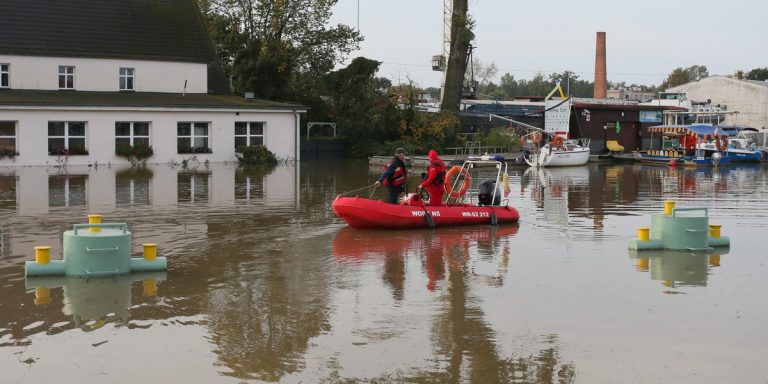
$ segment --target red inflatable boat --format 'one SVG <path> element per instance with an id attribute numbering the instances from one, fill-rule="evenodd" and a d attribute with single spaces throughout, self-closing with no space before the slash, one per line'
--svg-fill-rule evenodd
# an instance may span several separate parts
<path id="1" fill-rule="evenodd" d="M 431 206 L 402 204 L 398 205 L 387 203 L 381 200 L 374 200 L 357 197 L 347 197 L 339 196 L 333 201 L 332 208 L 335 214 L 347 222 L 349 226 L 356 228 L 405 228 L 430 227 L 427 212 L 431 217 L 435 227 L 454 225 L 472 225 L 483 224 L 488 225 L 500 223 L 513 223 L 519 221 L 519 213 L 515 208 L 508 206 L 481 206 L 466 204 L 456 204 L 441 206 Z"/>

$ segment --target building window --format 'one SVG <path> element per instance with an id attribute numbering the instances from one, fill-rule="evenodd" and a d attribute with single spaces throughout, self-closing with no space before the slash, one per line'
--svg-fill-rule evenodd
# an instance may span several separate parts
<path id="1" fill-rule="evenodd" d="M 0 64 L 0 88 L 8 88 L 9 86 L 9 64 Z"/>
<path id="2" fill-rule="evenodd" d="M 209 123 L 203 122 L 179 122 L 177 125 L 177 153 L 210 153 L 212 152 L 209 146 Z"/>
<path id="3" fill-rule="evenodd" d="M 134 146 L 150 146 L 149 133 L 149 122 L 115 122 L 115 145 L 116 149 L 121 147 Z"/>
<path id="4" fill-rule="evenodd" d="M 87 155 L 86 142 L 85 122 L 76 122 L 48 121 L 48 145 L 49 155 Z"/>
<path id="5" fill-rule="evenodd" d="M 0 121 L 0 159 L 4 157 L 4 155 L 12 154 L 16 153 L 16 121 Z"/>
<path id="6" fill-rule="evenodd" d="M 119 90 L 123 91 L 134 90 L 134 68 L 119 68 Z"/>
<path id="7" fill-rule="evenodd" d="M 59 89 L 74 89 L 75 87 L 74 81 L 75 73 L 75 66 L 59 66 Z"/>
<path id="8" fill-rule="evenodd" d="M 264 145 L 264 122 L 235 122 L 235 148 L 245 146 L 260 145 Z"/>

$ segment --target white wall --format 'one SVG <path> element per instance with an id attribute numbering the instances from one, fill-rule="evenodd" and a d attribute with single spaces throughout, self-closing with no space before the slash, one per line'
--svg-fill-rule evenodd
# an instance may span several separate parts
<path id="1" fill-rule="evenodd" d="M 0 55 L 0 63 L 10 64 L 10 89 L 58 90 L 58 69 L 59 65 L 75 66 L 75 90 L 84 91 L 119 91 L 119 68 L 125 67 L 134 68 L 134 92 L 176 92 L 181 93 L 184 89 L 184 82 L 187 81 L 186 93 L 207 93 L 207 64 L 203 63 L 170 62 L 137 60 L 51 57 L 21 56 Z"/>
<path id="2" fill-rule="evenodd" d="M 177 154 L 177 121 L 209 122 L 209 146 L 213 152 L 209 154 L 194 154 L 199 161 L 221 162 L 236 161 L 234 142 L 234 125 L 235 121 L 265 122 L 264 143 L 280 159 L 296 160 L 298 154 L 296 136 L 298 114 L 291 111 L 264 111 L 258 112 L 226 110 L 212 110 L 208 111 L 157 109 L 133 110 L 95 110 L 14 109 L 0 106 L 0 121 L 17 121 L 16 145 L 19 156 L 12 160 L 7 158 L 0 159 L 0 166 L 57 165 L 58 156 L 48 156 L 48 121 L 86 121 L 86 145 L 89 155 L 68 157 L 68 165 L 109 164 L 129 164 L 128 159 L 115 156 L 115 121 L 150 122 L 150 141 L 155 155 L 148 159 L 148 163 L 167 163 L 191 158 L 193 154 Z"/>
<path id="3" fill-rule="evenodd" d="M 760 85 L 721 76 L 711 76 L 698 81 L 671 88 L 669 91 L 680 92 L 686 92 L 689 99 L 696 101 L 702 101 L 711 100 L 712 104 L 722 104 L 727 105 L 727 111 L 738 111 L 739 113 L 726 118 L 725 123 L 731 125 L 743 125 L 758 128 L 768 128 L 768 84 Z"/>

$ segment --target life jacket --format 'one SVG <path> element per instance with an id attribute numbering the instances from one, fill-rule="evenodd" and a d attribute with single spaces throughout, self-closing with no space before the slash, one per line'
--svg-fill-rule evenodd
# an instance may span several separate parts
<path id="1" fill-rule="evenodd" d="M 406 181 L 405 172 L 403 167 L 398 166 L 393 174 L 383 180 L 383 184 L 388 187 L 398 187 L 404 185 Z M 384 172 L 392 165 L 389 163 L 384 168 Z"/>
<path id="2" fill-rule="evenodd" d="M 438 171 L 435 177 L 432 182 L 432 184 L 436 186 L 440 186 L 444 184 L 446 175 L 446 171 L 445 167 L 443 163 L 437 162 L 431 162 L 429 166 L 438 169 Z"/>

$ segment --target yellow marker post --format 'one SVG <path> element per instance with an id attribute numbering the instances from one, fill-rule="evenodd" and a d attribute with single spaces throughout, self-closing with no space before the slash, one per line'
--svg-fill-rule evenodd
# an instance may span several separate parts
<path id="1" fill-rule="evenodd" d="M 142 244 L 143 248 L 143 256 L 145 260 L 149 261 L 153 261 L 156 259 L 157 253 L 157 244 L 153 243 L 145 243 L 147 244 Z"/>
<path id="2" fill-rule="evenodd" d="M 643 241 L 648 241 L 650 238 L 649 234 L 650 228 L 648 227 L 639 227 L 637 231 L 638 240 Z"/>
<path id="3" fill-rule="evenodd" d="M 714 238 L 720 238 L 721 234 L 721 229 L 722 225 L 716 224 L 709 224 L 710 232 L 709 230 L 709 235 Z"/>
<path id="4" fill-rule="evenodd" d="M 709 265 L 712 267 L 716 267 L 720 266 L 720 260 L 721 256 L 718 254 L 713 254 L 715 255 L 710 255 L 708 259 Z"/>
<path id="5" fill-rule="evenodd" d="M 664 202 L 664 209 L 665 215 L 672 215 L 672 213 L 675 207 L 675 201 L 669 200 L 668 200 Z"/>
<path id="6" fill-rule="evenodd" d="M 91 224 L 98 224 L 102 223 L 102 215 L 98 214 L 89 214 L 88 217 L 88 223 Z M 89 227 L 89 231 L 92 232 L 100 232 L 101 228 L 99 227 Z"/>
<path id="7" fill-rule="evenodd" d="M 50 252 L 51 246 L 34 246 L 35 254 L 35 260 L 38 264 L 43 265 L 48 264 L 50 260 Z"/>

